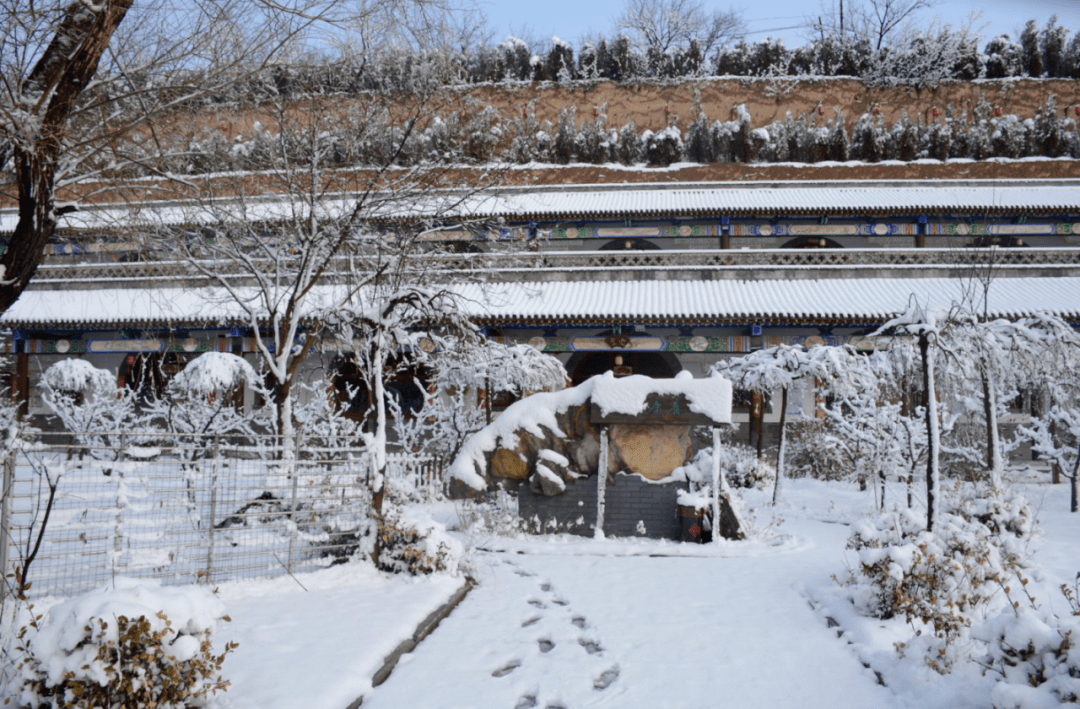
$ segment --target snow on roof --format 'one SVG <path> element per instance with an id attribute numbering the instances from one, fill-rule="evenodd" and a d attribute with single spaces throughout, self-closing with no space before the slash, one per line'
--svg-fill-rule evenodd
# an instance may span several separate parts
<path id="1" fill-rule="evenodd" d="M 822 320 L 856 322 L 881 321 L 905 310 L 912 296 L 933 309 L 946 309 L 963 299 L 972 282 L 961 278 L 907 278 L 798 279 L 792 280 L 581 281 L 502 284 L 459 284 L 455 289 L 467 313 L 480 322 L 513 323 L 554 322 L 581 323 L 639 322 L 812 321 Z M 72 325 L 223 323 L 248 320 L 239 306 L 220 289 L 208 288 L 28 290 L 0 319 L 5 326 L 57 326 Z M 988 310 L 992 317 L 1016 318 L 1045 310 L 1071 320 L 1080 319 L 1080 277 L 1010 277 L 995 279 L 990 286 Z M 339 301 L 340 287 L 326 286 L 314 289 L 306 305 L 310 314 Z"/>
<path id="2" fill-rule="evenodd" d="M 730 280 L 554 282 L 489 286 L 483 294 L 476 285 L 461 289 L 485 308 L 481 319 L 505 323 L 547 321 L 624 322 L 756 320 L 765 322 L 783 319 L 810 320 L 823 319 L 859 322 L 883 319 L 904 310 L 913 296 L 935 308 L 947 308 L 963 300 L 970 281 L 963 279 L 911 277 L 734 281 Z M 995 317 L 1021 317 L 1036 311 L 1048 311 L 1070 319 L 1080 316 L 1080 277 L 1046 278 L 1020 277 L 996 279 L 990 286 L 988 311 Z"/>
<path id="3" fill-rule="evenodd" d="M 522 216 L 539 217 L 576 216 L 744 214 L 807 213 L 842 214 L 865 213 L 888 214 L 928 212 L 932 213 L 1043 212 L 1074 212 L 1080 208 L 1080 182 L 1062 181 L 1043 183 L 956 182 L 943 180 L 934 182 L 848 183 L 719 183 L 694 185 L 638 187 L 598 186 L 525 191 L 507 190 L 497 195 L 476 200 L 468 206 L 474 216 Z"/>
<path id="4" fill-rule="evenodd" d="M 463 193 L 435 190 L 373 200 L 371 218 L 410 219 L 420 214 L 462 218 L 543 218 L 586 217 L 788 214 L 1046 213 L 1075 213 L 1080 211 L 1080 180 L 977 181 L 937 180 L 876 182 L 854 181 L 815 182 L 811 181 L 626 185 L 581 185 L 550 188 L 510 188 L 463 197 Z M 61 226 L 77 229 L 105 229 L 155 225 L 208 224 L 237 219 L 259 222 L 288 219 L 292 211 L 287 196 L 262 196 L 202 203 L 148 202 L 133 206 L 88 206 L 60 217 Z M 328 218 L 350 212 L 352 201 L 347 194 L 321 200 L 318 206 Z M 13 231 L 17 218 L 17 210 L 0 210 L 0 234 Z"/>
<path id="5" fill-rule="evenodd" d="M 478 217 L 515 217 L 548 218 L 576 216 L 820 213 L 824 214 L 954 212 L 960 213 L 1074 211 L 1080 208 L 1080 182 L 1066 180 L 1050 182 L 939 181 L 931 182 L 898 181 L 883 183 L 850 182 L 714 183 L 633 186 L 607 185 L 568 186 L 544 189 L 506 189 L 494 195 L 479 195 L 463 204 L 459 211 Z"/>

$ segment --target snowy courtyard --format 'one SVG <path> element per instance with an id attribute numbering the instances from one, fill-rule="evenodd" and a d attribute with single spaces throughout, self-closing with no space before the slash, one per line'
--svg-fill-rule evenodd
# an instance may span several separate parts
<path id="1" fill-rule="evenodd" d="M 892 643 L 907 640 L 914 631 L 899 619 L 883 621 L 855 616 L 832 575 L 842 578 L 856 557 L 844 548 L 851 524 L 874 510 L 872 496 L 849 483 L 791 480 L 781 504 L 771 509 L 763 492 L 746 493 L 756 516 L 752 540 L 703 546 L 651 540 L 597 540 L 568 536 L 459 536 L 470 549 L 469 563 L 478 584 L 428 638 L 403 657 L 387 681 L 373 690 L 369 684 L 383 657 L 465 581 L 455 577 L 387 578 L 358 562 L 293 578 L 224 584 L 219 592 L 232 619 L 217 635 L 241 644 L 224 665 L 232 686 L 211 705 L 228 709 L 343 708 L 362 695 L 364 707 L 664 707 L 725 704 L 742 707 L 987 707 L 994 677 L 972 663 L 943 676 L 928 668 L 921 657 L 900 658 Z M 1030 549 L 1033 593 L 1047 606 L 1063 611 L 1058 585 L 1074 580 L 1080 526 L 1068 510 L 1065 486 L 1017 484 L 1038 511 L 1041 531 Z M 452 523 L 458 510 L 445 505 L 437 511 Z"/>

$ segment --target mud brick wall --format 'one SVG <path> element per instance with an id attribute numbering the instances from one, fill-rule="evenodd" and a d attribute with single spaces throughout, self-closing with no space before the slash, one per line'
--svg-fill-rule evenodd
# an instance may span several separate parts
<path id="1" fill-rule="evenodd" d="M 679 539 L 680 532 L 676 501 L 679 491 L 687 488 L 686 483 L 652 483 L 644 481 L 640 476 L 619 474 L 606 487 L 604 533 L 610 536 L 646 536 L 652 538 Z M 595 476 L 568 483 L 564 494 L 550 497 L 533 494 L 526 485 L 521 485 L 518 500 L 520 517 L 527 522 L 529 531 L 556 531 L 591 536 L 596 522 L 597 482 Z M 639 521 L 645 527 L 645 535 L 638 531 Z M 539 520 L 542 529 L 535 529 L 535 520 Z"/>

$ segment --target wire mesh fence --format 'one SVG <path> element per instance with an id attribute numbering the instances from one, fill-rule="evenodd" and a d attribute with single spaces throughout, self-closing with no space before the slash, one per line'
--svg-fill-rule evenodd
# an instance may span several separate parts
<path id="1" fill-rule="evenodd" d="M 14 446 L 3 462 L 4 483 L 0 524 L 0 563 L 6 575 L 21 567 L 31 583 L 30 595 L 69 595 L 91 589 L 119 575 L 162 579 L 163 583 L 215 582 L 243 578 L 266 578 L 324 567 L 344 560 L 361 548 L 363 535 L 372 533 L 371 482 L 373 471 L 371 457 L 355 439 L 293 437 L 290 441 L 268 436 L 254 440 L 223 436 L 200 436 L 162 441 L 160 435 L 112 434 L 107 438 L 92 434 L 47 435 Z M 391 454 L 386 475 L 398 490 L 429 497 L 442 495 L 442 464 L 428 456 Z"/>

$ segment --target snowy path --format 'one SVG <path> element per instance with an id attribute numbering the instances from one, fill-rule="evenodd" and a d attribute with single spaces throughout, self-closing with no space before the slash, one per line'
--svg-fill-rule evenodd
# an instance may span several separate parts
<path id="1" fill-rule="evenodd" d="M 565 555 L 566 549 L 552 549 L 560 554 L 491 554 L 481 556 L 480 585 L 413 655 L 405 656 L 389 681 L 365 698 L 364 709 L 411 706 L 504 708 L 659 707 L 695 706 L 864 708 L 898 706 L 896 699 L 809 606 L 801 587 L 831 582 L 848 527 L 802 521 L 787 528 L 799 535 L 803 524 L 819 544 L 775 549 L 756 547 L 739 556 L 692 558 Z"/>

